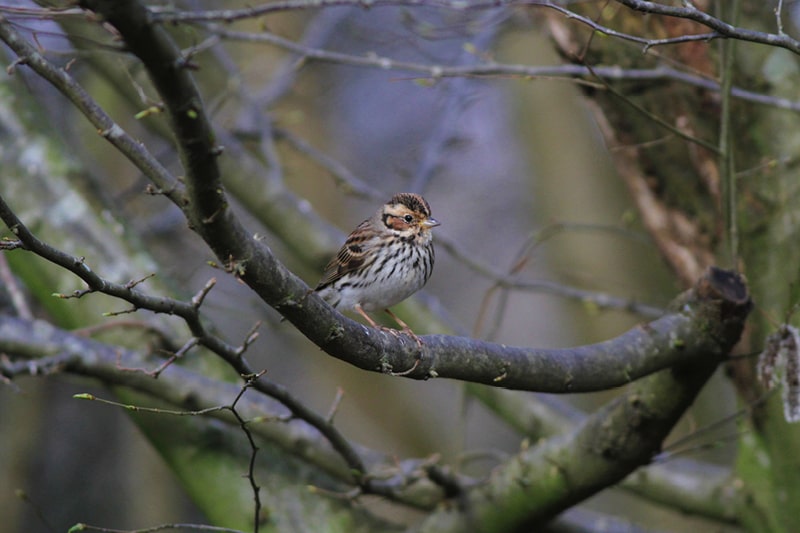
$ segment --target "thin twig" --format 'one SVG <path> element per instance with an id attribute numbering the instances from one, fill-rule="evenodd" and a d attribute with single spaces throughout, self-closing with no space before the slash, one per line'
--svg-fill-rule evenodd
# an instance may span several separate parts
<path id="1" fill-rule="evenodd" d="M 476 260 L 474 254 L 462 249 L 456 242 L 440 235 L 437 239 L 437 244 L 465 266 L 480 275 L 494 282 L 498 288 L 502 288 L 547 293 L 589 304 L 601 309 L 621 309 L 644 317 L 655 318 L 665 313 L 663 309 L 638 302 L 634 300 L 615 297 L 602 292 L 588 291 L 546 280 L 524 280 L 497 270 Z M 573 230 L 582 231 L 596 231 L 622 234 L 634 238 L 640 238 L 635 233 L 616 226 L 567 223 L 555 223 L 541 229 L 535 236 L 535 242 L 538 244 L 563 231 Z"/>
<path id="2" fill-rule="evenodd" d="M 367 182 L 356 176 L 344 165 L 337 160 L 320 151 L 305 140 L 286 129 L 278 127 L 273 127 L 273 133 L 276 139 L 284 141 L 291 147 L 324 168 L 333 178 L 338 188 L 348 195 L 382 202 L 386 200 L 387 194 L 371 185 Z"/>
<path id="3" fill-rule="evenodd" d="M 739 244 L 737 214 L 737 181 L 735 173 L 735 152 L 734 137 L 732 132 L 731 101 L 731 88 L 733 83 L 736 48 L 736 40 L 722 41 L 720 46 L 721 96 L 721 103 L 718 152 L 720 164 L 719 165 L 724 188 L 723 207 L 730 265 L 735 269 L 738 263 Z M 739 0 L 731 0 L 729 8 L 735 24 L 741 6 Z"/>
<path id="4" fill-rule="evenodd" d="M 230 410 L 248 439 L 251 451 L 247 476 L 253 493 L 254 503 L 254 533 L 258 533 L 260 528 L 261 518 L 261 509 L 262 505 L 260 497 L 260 487 L 257 483 L 255 477 L 255 463 L 257 454 L 259 449 L 255 441 L 252 433 L 248 427 L 248 422 L 240 415 L 236 409 L 236 405 L 243 396 L 248 388 L 252 388 L 253 384 L 267 371 L 262 370 L 259 373 L 245 377 L 246 381 L 240 392 L 229 407 Z"/>
<path id="5" fill-rule="evenodd" d="M 21 287 L 16 277 L 9 267 L 8 262 L 4 254 L 0 254 L 0 281 L 7 292 L 14 310 L 20 317 L 27 319 L 33 319 L 33 314 Z"/>
<path id="6" fill-rule="evenodd" d="M 742 408 L 730 414 L 713 421 L 706 425 L 696 429 L 689 434 L 675 440 L 665 445 L 662 452 L 659 456 L 654 457 L 654 461 L 659 459 L 661 455 L 670 455 L 687 444 L 719 428 L 736 421 L 751 413 L 757 408 L 765 403 L 771 396 L 777 392 L 777 388 L 766 392 Z"/>
<path id="7" fill-rule="evenodd" d="M 331 424 L 333 423 L 333 420 L 344 397 L 344 391 L 341 387 L 337 387 L 336 394 L 326 416 L 326 420 Z"/>
<path id="8" fill-rule="evenodd" d="M 170 530 L 188 530 L 207 531 L 217 533 L 246 533 L 240 530 L 223 527 L 213 526 L 203 524 L 177 523 L 163 524 L 147 528 L 124 530 L 120 529 L 108 528 L 81 523 L 71 526 L 67 533 L 76 533 L 86 531 L 95 531 L 101 533 L 153 533 Z"/>
<path id="9" fill-rule="evenodd" d="M 783 28 L 782 14 L 783 6 L 783 0 L 778 0 L 777 4 L 774 10 L 775 15 L 776 19 L 776 24 L 778 35 L 785 35 Z"/>

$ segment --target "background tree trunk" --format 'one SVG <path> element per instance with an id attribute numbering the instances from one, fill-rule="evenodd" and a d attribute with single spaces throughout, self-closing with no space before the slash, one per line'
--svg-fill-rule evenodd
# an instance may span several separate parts
<path id="1" fill-rule="evenodd" d="M 731 133 L 730 154 L 735 166 L 735 222 L 739 245 L 731 259 L 731 228 L 726 226 L 724 157 L 676 135 L 678 131 L 720 147 L 723 98 L 682 84 L 655 82 L 612 82 L 613 91 L 586 91 L 618 169 L 639 208 L 646 210 L 641 215 L 676 274 L 688 282 L 698 270 L 711 262 L 739 267 L 747 273 L 759 311 L 739 352 L 758 353 L 777 324 L 792 318 L 797 299 L 800 250 L 795 244 L 798 230 L 796 168 L 800 116 L 797 112 L 756 105 L 733 98 L 730 102 Z M 746 504 L 738 508 L 739 518 L 749 531 L 794 531 L 800 529 L 800 516 L 795 505 L 786 502 L 800 502 L 800 460 L 794 451 L 800 446 L 800 428 L 786 423 L 781 395 L 767 393 L 756 379 L 754 357 L 731 363 L 727 368 L 739 397 L 739 406 L 750 409 L 740 422 L 735 478 L 747 488 Z M 773 98 L 796 98 L 799 58 L 786 50 L 727 41 L 703 42 L 654 49 L 644 56 L 638 46 L 589 34 L 585 27 L 551 13 L 547 21 L 556 28 L 556 45 L 566 59 L 584 64 L 623 64 L 632 69 L 674 62 L 713 78 L 730 76 L 736 86 L 758 85 L 760 92 Z M 651 37 L 666 38 L 704 32 L 703 26 L 686 20 L 649 16 L 619 7 L 605 22 L 616 28 L 646 27 Z M 738 19 L 740 26 L 774 32 L 775 13 L 771 5 L 743 2 Z M 648 216 L 663 217 L 660 225 L 647 223 Z M 735 21 L 733 9 L 726 5 L 723 14 Z M 596 17 L 593 6 L 581 13 Z M 730 67 L 725 67 L 725 55 L 732 55 Z"/>

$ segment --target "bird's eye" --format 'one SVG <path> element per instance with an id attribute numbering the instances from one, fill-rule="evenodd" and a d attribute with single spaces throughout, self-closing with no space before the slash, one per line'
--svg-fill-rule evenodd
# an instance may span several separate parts
<path id="1" fill-rule="evenodd" d="M 413 222 L 413 216 L 409 214 L 408 214 L 403 217 L 403 218 L 406 223 L 410 223 Z"/>

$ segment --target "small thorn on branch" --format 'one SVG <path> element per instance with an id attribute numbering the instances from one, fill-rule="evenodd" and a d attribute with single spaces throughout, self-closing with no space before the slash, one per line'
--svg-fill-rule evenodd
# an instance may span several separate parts
<path id="1" fill-rule="evenodd" d="M 199 344 L 199 339 L 196 337 L 192 337 L 179 349 L 168 357 L 163 363 L 153 370 L 149 370 L 144 368 L 128 367 L 122 365 L 121 362 L 122 352 L 119 352 L 117 357 L 116 368 L 121 371 L 126 372 L 138 372 L 157 379 L 160 375 L 165 370 L 177 360 L 181 358 L 193 348 Z"/>
<path id="2" fill-rule="evenodd" d="M 136 280 L 132 280 L 125 284 L 125 288 L 129 290 L 133 288 L 156 275 L 155 273 L 151 273 L 140 279 Z"/>
<path id="3" fill-rule="evenodd" d="M 103 317 L 113 317 L 122 315 L 127 314 L 131 314 L 137 312 L 140 308 L 136 306 L 129 307 L 131 308 L 118 311 L 113 311 L 101 313 Z"/>
<path id="4" fill-rule="evenodd" d="M 192 60 L 190 56 L 185 57 L 181 57 L 176 61 L 176 65 L 178 69 L 184 69 L 192 71 L 200 71 L 200 65 Z"/>
<path id="5" fill-rule="evenodd" d="M 77 290 L 73 291 L 71 294 L 59 293 L 52 293 L 52 296 L 62 299 L 79 299 L 88 294 L 95 292 L 94 289 L 88 288 L 87 289 Z"/>
<path id="6" fill-rule="evenodd" d="M 154 196 L 161 195 L 167 196 L 175 192 L 176 188 L 174 186 L 167 189 L 156 187 L 151 184 L 147 184 L 144 191 L 145 194 Z"/>
<path id="7" fill-rule="evenodd" d="M 219 215 L 223 212 L 223 208 L 220 208 L 214 212 L 210 215 L 202 219 L 202 223 L 207 225 L 210 224 L 214 223 Z"/>
<path id="8" fill-rule="evenodd" d="M 331 425 L 335 416 L 338 410 L 340 404 L 344 396 L 344 392 L 342 387 L 337 387 L 336 395 L 326 416 L 326 421 Z"/>
<path id="9" fill-rule="evenodd" d="M 14 240 L 2 239 L 0 242 L 0 250 L 6 250 L 25 249 L 25 245 L 19 240 Z"/>
<path id="10" fill-rule="evenodd" d="M 235 260 L 233 256 L 229 256 L 227 261 L 225 265 L 225 271 L 232 274 L 237 278 L 242 278 L 245 273 L 245 267 L 244 262 Z"/>
<path id="11" fill-rule="evenodd" d="M 14 75 L 15 72 L 18 66 L 27 64 L 28 59 L 24 57 L 19 57 L 13 61 L 6 69 L 7 74 L 10 76 Z"/>
<path id="12" fill-rule="evenodd" d="M 236 349 L 235 355 L 240 358 L 249 347 L 259 336 L 257 329 L 262 325 L 263 321 L 258 321 L 251 329 L 248 333 L 244 341 L 241 346 Z"/>
<path id="13" fill-rule="evenodd" d="M 205 298 L 211 290 L 216 284 L 216 278 L 211 278 L 197 294 L 192 298 L 191 303 L 193 308 L 198 309 L 202 304 Z"/>

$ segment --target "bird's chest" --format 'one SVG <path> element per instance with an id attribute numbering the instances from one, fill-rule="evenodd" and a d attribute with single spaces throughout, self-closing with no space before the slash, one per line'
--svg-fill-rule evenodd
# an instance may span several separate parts
<path id="1" fill-rule="evenodd" d="M 361 303 L 363 308 L 368 311 L 381 310 L 391 307 L 404 300 L 423 287 L 423 280 L 418 276 L 409 273 L 401 277 L 394 278 L 391 283 L 380 284 L 376 284 L 364 289 L 360 296 Z"/>
<path id="2" fill-rule="evenodd" d="M 360 287 L 360 303 L 365 310 L 381 310 L 397 304 L 422 288 L 426 281 L 426 269 L 422 266 L 424 262 L 421 257 L 422 248 L 409 245 L 406 249 L 381 257 L 371 265 L 369 277 L 375 281 Z"/>

